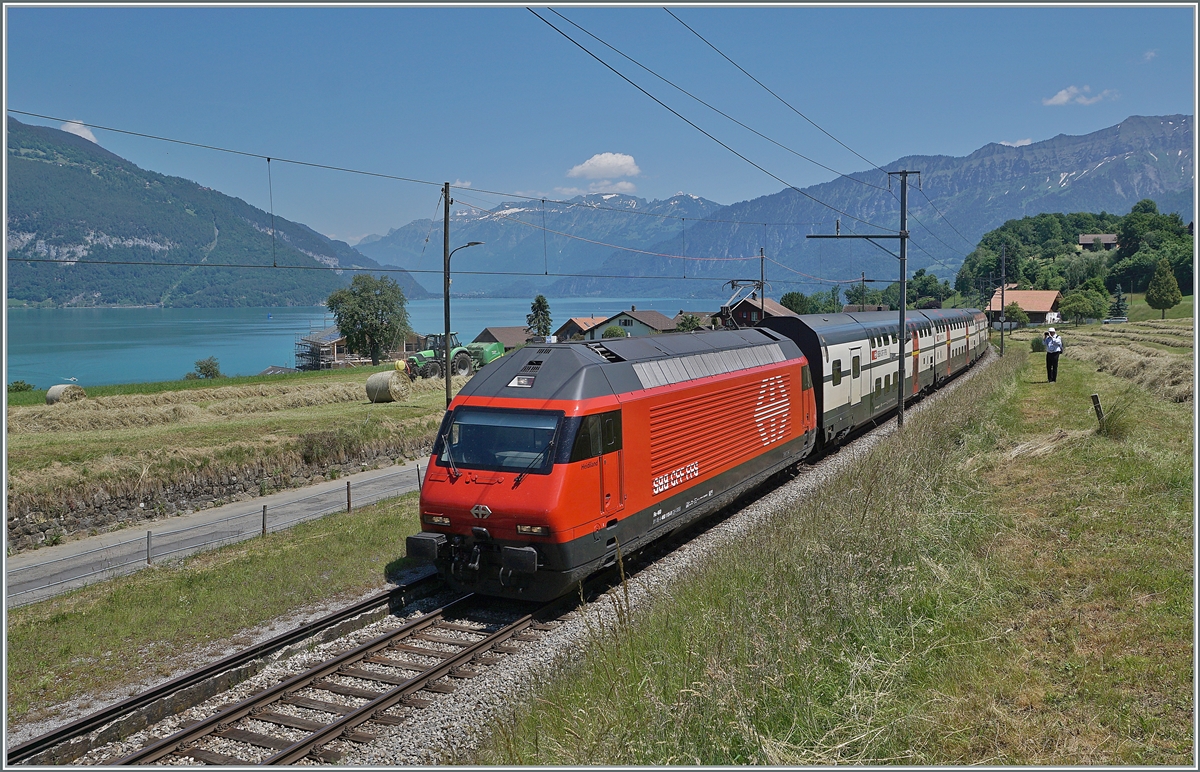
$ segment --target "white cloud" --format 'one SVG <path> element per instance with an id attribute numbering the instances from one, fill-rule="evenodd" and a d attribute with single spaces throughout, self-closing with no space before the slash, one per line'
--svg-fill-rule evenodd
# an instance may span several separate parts
<path id="1" fill-rule="evenodd" d="M 1090 87 L 1085 85 L 1082 89 L 1073 85 L 1061 90 L 1052 97 L 1041 99 L 1044 106 L 1059 106 L 1073 103 L 1084 105 L 1091 105 L 1106 99 L 1115 99 L 1118 93 L 1108 88 L 1094 96 L 1088 96 L 1091 92 Z"/>
<path id="2" fill-rule="evenodd" d="M 1157 57 L 1158 51 L 1155 49 L 1146 51 L 1143 55 L 1143 61 L 1149 61 Z"/>
<path id="3" fill-rule="evenodd" d="M 60 129 L 69 133 L 74 134 L 97 144 L 98 142 L 94 135 L 88 127 L 77 121 L 69 121 L 61 125 Z"/>
<path id="4" fill-rule="evenodd" d="M 555 187 L 554 192 L 559 195 L 565 197 L 572 197 L 581 195 L 585 195 L 588 191 L 575 187 Z"/>
<path id="5" fill-rule="evenodd" d="M 452 187 L 465 188 L 470 188 L 472 185 L 471 181 L 464 181 L 456 179 L 452 184 Z"/>
<path id="6" fill-rule="evenodd" d="M 567 177 L 583 177 L 587 179 L 608 179 L 622 177 L 637 177 L 640 173 L 640 169 L 632 156 L 626 154 L 605 152 L 596 154 L 583 163 L 571 168 L 567 173 Z"/>
<path id="7" fill-rule="evenodd" d="M 1000 141 L 999 144 L 1012 147 L 1020 147 L 1032 144 L 1032 138 L 1026 138 L 1014 141 Z"/>

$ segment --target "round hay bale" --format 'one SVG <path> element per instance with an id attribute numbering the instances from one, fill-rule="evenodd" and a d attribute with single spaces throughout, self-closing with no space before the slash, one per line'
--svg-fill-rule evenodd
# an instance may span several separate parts
<path id="1" fill-rule="evenodd" d="M 49 388 L 46 394 L 46 404 L 54 404 L 60 402 L 72 402 L 85 399 L 87 395 L 83 388 L 74 384 L 59 384 Z"/>
<path id="2" fill-rule="evenodd" d="M 366 391 L 368 400 L 374 403 L 395 402 L 405 401 L 409 395 L 411 382 L 403 372 L 398 370 L 375 373 L 368 377 L 366 384 Z"/>

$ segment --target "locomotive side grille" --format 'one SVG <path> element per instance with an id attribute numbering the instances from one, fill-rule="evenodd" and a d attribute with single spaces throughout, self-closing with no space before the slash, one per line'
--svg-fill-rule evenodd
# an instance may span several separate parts
<path id="1" fill-rule="evenodd" d="M 690 464 L 699 463 L 702 474 L 731 462 L 756 455 L 762 448 L 787 438 L 790 428 L 790 402 L 792 374 L 788 372 L 749 383 L 714 390 L 700 397 L 690 397 L 653 407 L 650 412 L 651 474 L 657 476 Z"/>
<path id="2" fill-rule="evenodd" d="M 729 373 L 784 361 L 785 357 L 779 345 L 774 343 L 754 347 L 696 354 L 685 356 L 634 363 L 633 368 L 643 387 L 650 388 Z"/>

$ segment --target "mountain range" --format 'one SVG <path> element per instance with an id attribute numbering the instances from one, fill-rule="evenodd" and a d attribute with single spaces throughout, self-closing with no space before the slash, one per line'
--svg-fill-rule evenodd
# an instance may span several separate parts
<path id="1" fill-rule="evenodd" d="M 7 237 L 6 248 L 8 298 L 29 303 L 60 306 L 151 305 L 183 307 L 316 305 L 349 281 L 353 269 L 383 270 L 381 265 L 340 241 L 332 240 L 304 225 L 272 214 L 197 183 L 144 170 L 86 139 L 57 129 L 27 125 L 8 117 Z M 430 296 L 407 272 L 389 270 L 410 299 Z M 272 266 L 296 266 L 307 270 L 275 270 Z"/>
<path id="2" fill-rule="evenodd" d="M 896 241 L 808 239 L 809 234 L 895 232 L 899 226 L 899 180 L 886 171 L 920 171 L 908 178 L 909 268 L 951 278 L 984 234 L 1013 219 L 1048 212 L 1126 213 L 1140 199 L 1154 199 L 1160 211 L 1191 219 L 1194 203 L 1193 116 L 1130 117 L 1119 124 L 1081 137 L 1065 135 L 1019 147 L 991 143 L 966 156 L 911 156 L 802 189 L 791 188 L 727 206 L 686 193 L 651 201 L 624 194 L 594 194 L 563 201 L 517 198 L 484 210 L 469 190 L 456 191 L 450 222 L 452 245 L 484 242 L 455 254 L 453 294 L 460 296 L 630 296 L 723 297 L 729 279 L 767 277 L 770 295 L 820 288 L 819 280 L 897 279 Z M 350 269 L 389 270 L 411 300 L 441 294 L 443 222 L 423 218 L 364 239 L 353 247 L 278 216 L 266 212 L 194 182 L 147 171 L 85 139 L 57 129 L 30 126 L 8 118 L 7 296 L 30 303 L 69 305 L 259 306 L 316 304 L 349 281 Z M 272 263 L 314 270 L 271 270 Z M 212 267 L 250 264 L 261 268 Z"/>
<path id="3" fill-rule="evenodd" d="M 898 278 L 897 260 L 877 245 L 860 240 L 808 240 L 808 234 L 895 232 L 899 227 L 899 180 L 884 170 L 920 171 L 909 178 L 909 266 L 951 279 L 983 235 L 1009 220 L 1046 212 L 1127 213 L 1139 199 L 1154 199 L 1162 213 L 1177 212 L 1189 222 L 1194 202 L 1193 116 L 1130 117 L 1121 124 L 1082 136 L 1065 135 L 1019 147 L 991 143 L 965 157 L 913 156 L 802 189 L 791 189 L 724 207 L 683 193 L 661 202 L 621 195 L 585 196 L 565 202 L 509 201 L 489 210 L 455 207 L 450 224 L 454 244 L 483 241 L 485 245 L 454 255 L 454 293 L 525 296 L 541 291 L 551 296 L 644 295 L 718 297 L 723 283 L 734 278 L 758 278 L 760 248 L 771 295 L 817 287 L 812 278 L 844 280 L 863 276 L 888 281 Z M 428 281 L 440 281 L 442 222 L 420 219 L 381 236 L 367 237 L 356 248 L 383 263 L 438 271 Z M 471 271 L 505 271 L 538 274 L 521 277 L 473 275 Z M 883 242 L 885 250 L 896 251 L 895 239 Z M 711 258 L 752 258 L 736 262 Z M 586 274 L 555 278 L 555 273 Z"/>

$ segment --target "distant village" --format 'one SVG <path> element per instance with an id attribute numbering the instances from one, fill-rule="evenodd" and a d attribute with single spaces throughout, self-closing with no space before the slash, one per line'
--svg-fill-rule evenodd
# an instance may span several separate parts
<path id="1" fill-rule="evenodd" d="M 471 343 L 501 343 L 506 354 L 529 343 L 547 343 L 594 340 L 617 337 L 635 337 L 696 330 L 713 330 L 731 327 L 751 327 L 766 318 L 797 315 L 778 301 L 754 293 L 729 306 L 724 306 L 717 312 L 681 309 L 673 318 L 654 310 L 640 310 L 634 305 L 609 317 L 571 317 L 548 336 L 539 336 L 527 326 L 494 326 L 483 329 Z M 297 338 L 294 368 L 272 367 L 265 374 L 295 371 L 321 370 L 371 365 L 370 359 L 348 351 L 345 337 L 335 325 Z M 985 311 L 995 327 L 1000 326 L 1000 308 L 1017 304 L 1028 316 L 1030 325 L 1060 322 L 1058 310 L 1062 292 L 1046 290 L 1019 290 L 1014 282 L 996 290 Z M 388 359 L 402 359 L 412 353 L 427 349 L 426 336 L 414 333 L 408 336 L 401 351 L 389 352 Z M 843 313 L 889 311 L 889 306 L 848 304 L 842 308 Z"/>

